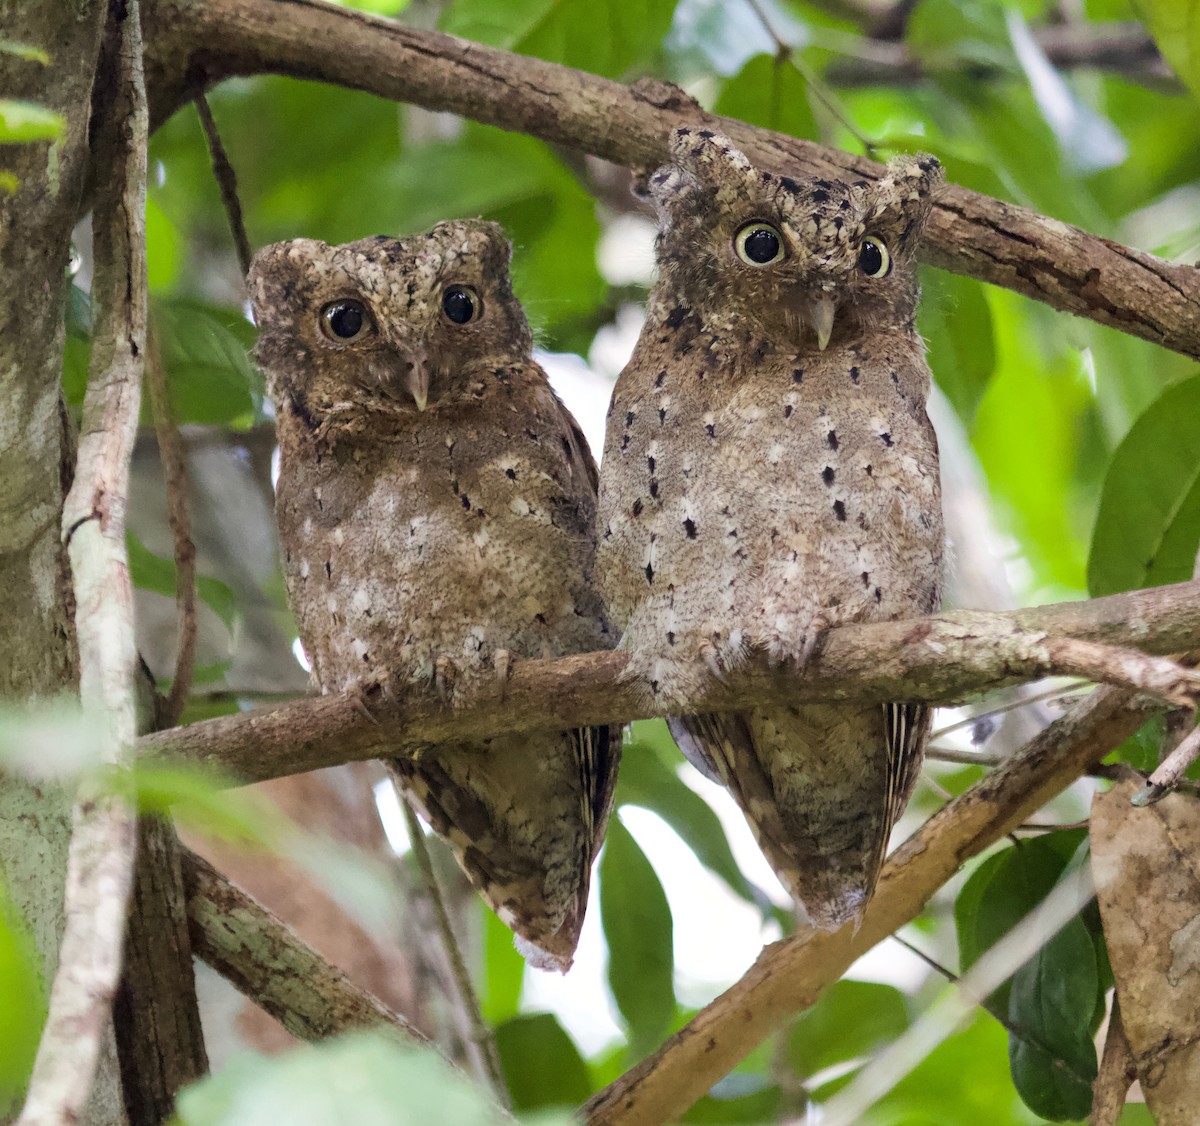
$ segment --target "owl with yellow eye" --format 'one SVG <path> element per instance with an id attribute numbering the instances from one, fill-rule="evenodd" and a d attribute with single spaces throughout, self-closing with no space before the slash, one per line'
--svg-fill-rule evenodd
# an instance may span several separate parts
<path id="1" fill-rule="evenodd" d="M 910 796 L 928 737 L 929 713 L 920 705 L 778 701 L 740 714 L 697 714 L 691 706 L 712 678 L 723 679 L 749 660 L 803 666 L 828 626 L 927 614 L 939 605 L 943 542 L 937 443 L 925 409 L 931 377 L 914 323 L 918 292 L 912 261 L 942 173 L 937 161 L 927 156 L 897 157 L 877 180 L 851 182 L 783 176 L 755 167 L 727 138 L 707 130 L 679 129 L 671 137 L 671 161 L 648 180 L 659 218 L 658 275 L 639 342 L 616 387 L 607 426 L 599 502 L 597 578 L 635 674 L 666 712 L 683 753 L 734 794 L 774 870 L 814 924 L 831 930 L 860 917 L 874 887 L 891 828 Z"/>

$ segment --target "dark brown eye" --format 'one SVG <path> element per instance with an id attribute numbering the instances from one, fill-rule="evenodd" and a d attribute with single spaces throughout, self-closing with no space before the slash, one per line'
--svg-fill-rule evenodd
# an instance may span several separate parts
<path id="1" fill-rule="evenodd" d="M 475 291 L 465 286 L 455 285 L 447 288 L 443 297 L 443 310 L 448 319 L 455 324 L 464 325 L 479 318 L 481 311 L 481 303 Z"/>
<path id="2" fill-rule="evenodd" d="M 858 264 L 863 273 L 872 278 L 880 278 L 886 276 L 891 267 L 891 260 L 889 251 L 884 241 L 876 236 L 868 236 L 861 244 Z"/>
<path id="3" fill-rule="evenodd" d="M 343 299 L 326 304 L 321 311 L 320 322 L 322 330 L 328 338 L 340 343 L 347 343 L 359 339 L 371 329 L 371 318 L 362 302 L 351 299 Z"/>

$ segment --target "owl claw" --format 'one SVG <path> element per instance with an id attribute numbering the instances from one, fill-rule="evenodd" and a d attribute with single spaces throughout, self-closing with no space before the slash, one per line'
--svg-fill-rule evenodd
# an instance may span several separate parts
<path id="1" fill-rule="evenodd" d="M 369 706 L 368 699 L 373 696 L 383 695 L 384 690 L 383 685 L 377 681 L 354 681 L 347 687 L 346 694 L 357 711 L 373 724 L 378 725 L 379 721 Z"/>
<path id="2" fill-rule="evenodd" d="M 728 667 L 718 646 L 709 641 L 704 641 L 700 647 L 700 654 L 711 674 L 714 679 L 724 686 L 728 686 Z"/>
<path id="3" fill-rule="evenodd" d="M 795 663 L 801 671 L 806 667 L 823 633 L 831 624 L 824 615 L 819 614 L 810 621 L 795 657 Z"/>
<path id="4" fill-rule="evenodd" d="M 502 700 L 506 696 L 508 683 L 511 673 L 511 653 L 507 649 L 499 648 L 494 651 L 492 661 L 495 674 L 500 686 Z"/>
<path id="5" fill-rule="evenodd" d="M 441 656 L 435 661 L 434 678 L 434 689 L 445 703 L 451 702 L 457 677 L 457 669 L 454 663 L 449 657 Z"/>

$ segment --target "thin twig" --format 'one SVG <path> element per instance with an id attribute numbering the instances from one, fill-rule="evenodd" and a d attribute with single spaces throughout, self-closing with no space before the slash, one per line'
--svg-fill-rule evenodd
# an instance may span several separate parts
<path id="1" fill-rule="evenodd" d="M 1052 823 L 1024 822 L 1015 827 L 1015 831 L 1038 832 L 1052 832 L 1085 829 L 1089 828 L 1089 822 L 1086 818 L 1075 822 L 1063 823 Z"/>
<path id="2" fill-rule="evenodd" d="M 1088 682 L 1079 682 L 1073 685 L 1048 689 L 1042 692 L 1023 696 L 1017 699 L 987 709 L 933 731 L 930 737 L 935 740 L 960 730 L 971 727 L 981 721 L 1031 705 L 1057 699 L 1066 699 L 1080 691 L 1092 687 Z"/>
<path id="3" fill-rule="evenodd" d="M 1134 805 L 1145 806 L 1161 799 L 1164 795 L 1177 786 L 1188 768 L 1200 755 L 1200 726 L 1196 726 L 1187 735 L 1151 775 L 1147 786 L 1137 793 L 1132 800 Z"/>
<path id="4" fill-rule="evenodd" d="M 1138 1074 L 1130 1044 L 1125 1032 L 1118 998 L 1114 992 L 1105 1041 L 1097 1077 L 1093 1084 L 1093 1100 L 1087 1126 L 1115 1126 L 1125 1104 L 1128 1092 Z"/>
<path id="5" fill-rule="evenodd" d="M 930 760 L 939 761 L 955 764 L 995 767 L 1001 765 L 1009 755 L 984 752 L 965 751 L 954 748 L 931 746 L 926 751 L 926 758 Z"/>
<path id="6" fill-rule="evenodd" d="M 174 727 L 182 714 L 191 687 L 194 670 L 198 629 L 196 574 L 196 547 L 192 534 L 188 497 L 189 482 L 182 437 L 170 406 L 161 354 L 155 334 L 151 331 L 145 369 L 145 376 L 166 490 L 168 523 L 172 531 L 176 576 L 177 634 L 177 654 L 170 692 L 160 708 L 160 727 Z"/>
<path id="7" fill-rule="evenodd" d="M 248 273 L 252 256 L 251 246 L 245 229 L 243 213 L 238 192 L 236 174 L 225 149 L 205 95 L 200 92 L 194 100 L 210 153 L 214 175 L 219 187 L 221 197 L 235 246 L 243 279 Z"/>
<path id="8" fill-rule="evenodd" d="M 137 733 L 136 684 L 138 666 L 125 538 L 125 517 L 132 453 L 136 436 L 146 335 L 147 284 L 144 229 L 148 129 L 138 0 L 110 6 L 104 50 L 96 81 L 99 105 L 93 128 L 100 181 L 93 229 L 95 268 L 92 291 L 96 320 L 75 477 L 64 504 L 62 531 L 72 569 L 82 708 L 93 724 L 102 761 L 120 766 L 130 762 Z M 85 788 L 76 800 L 67 866 L 64 933 L 46 1019 L 20 1124 L 77 1122 L 85 1110 L 117 985 L 136 846 L 136 815 L 121 797 Z"/>
<path id="9" fill-rule="evenodd" d="M 482 1014 L 482 1009 L 452 924 L 441 887 L 433 867 L 423 828 L 405 793 L 400 775 L 391 759 L 385 759 L 385 764 L 404 814 L 414 858 L 422 878 L 426 894 L 434 911 L 440 938 L 457 994 L 457 1007 L 466 1026 L 466 1039 L 478 1078 L 489 1086 L 497 1099 L 508 1109 L 511 1105 L 493 1034 Z"/>
<path id="10" fill-rule="evenodd" d="M 837 98 L 818 75 L 801 59 L 797 56 L 794 47 L 780 36 L 757 0 L 745 0 L 776 47 L 776 61 L 793 67 L 804 81 L 808 90 L 815 95 L 832 116 L 851 133 L 863 148 L 866 154 L 874 158 L 878 147 L 854 126 Z"/>

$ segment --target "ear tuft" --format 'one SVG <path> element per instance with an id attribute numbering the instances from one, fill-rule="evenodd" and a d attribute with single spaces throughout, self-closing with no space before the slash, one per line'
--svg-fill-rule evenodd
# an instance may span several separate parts
<path id="1" fill-rule="evenodd" d="M 727 136 L 712 130 L 684 127 L 673 130 L 670 138 L 669 147 L 674 162 L 687 169 L 702 175 L 706 169 L 716 165 L 726 165 L 744 173 L 752 172 L 751 163 Z"/>
<path id="2" fill-rule="evenodd" d="M 920 153 L 897 156 L 889 160 L 882 178 L 867 189 L 868 204 L 867 221 L 869 226 L 880 228 L 889 235 L 894 248 L 910 255 L 920 237 L 933 205 L 934 196 L 944 177 L 944 171 L 939 161 L 931 155 Z"/>

